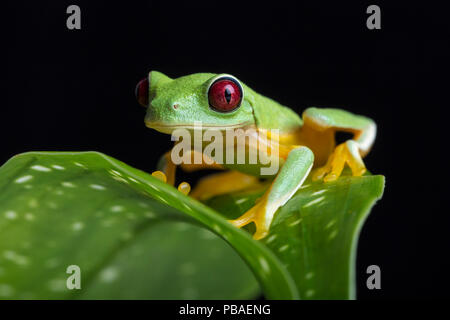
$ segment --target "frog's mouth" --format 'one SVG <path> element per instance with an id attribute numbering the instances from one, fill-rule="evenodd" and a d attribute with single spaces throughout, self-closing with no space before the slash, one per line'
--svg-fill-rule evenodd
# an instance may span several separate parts
<path id="1" fill-rule="evenodd" d="M 253 124 L 249 121 L 236 124 L 218 125 L 202 124 L 195 123 L 174 124 L 170 124 L 157 121 L 157 122 L 153 121 L 145 120 L 145 123 L 147 127 L 154 129 L 160 132 L 168 134 L 172 134 L 176 129 L 199 130 L 213 130 L 224 131 L 228 129 L 248 128 Z"/>

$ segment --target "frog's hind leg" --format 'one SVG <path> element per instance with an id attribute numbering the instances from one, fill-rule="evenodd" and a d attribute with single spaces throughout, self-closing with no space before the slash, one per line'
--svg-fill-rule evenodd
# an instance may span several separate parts
<path id="1" fill-rule="evenodd" d="M 228 171 L 226 172 L 216 173 L 207 176 L 201 179 L 196 186 L 192 191 L 190 195 L 194 198 L 202 201 L 218 195 L 229 193 L 231 192 L 243 190 L 260 183 L 258 178 L 256 177 L 245 174 L 238 171 Z"/>
<path id="2" fill-rule="evenodd" d="M 289 154 L 284 164 L 270 187 L 253 207 L 237 219 L 230 221 L 232 224 L 240 228 L 252 222 L 256 224 L 256 233 L 253 235 L 254 239 L 260 239 L 264 237 L 268 234 L 273 217 L 277 210 L 287 202 L 302 184 L 308 175 L 313 165 L 314 159 L 313 151 L 306 147 L 299 147 L 292 150 Z"/>
<path id="3" fill-rule="evenodd" d="M 361 176 L 366 172 L 366 168 L 359 152 L 357 143 L 353 140 L 349 140 L 337 146 L 334 151 L 330 156 L 327 162 L 324 166 L 319 168 L 314 171 L 311 178 L 315 181 L 323 178 L 325 182 L 333 181 L 337 179 L 341 174 L 346 163 L 350 167 L 353 176 Z"/>
<path id="4" fill-rule="evenodd" d="M 366 168 L 362 159 L 370 150 L 375 138 L 376 132 L 376 125 L 371 119 L 350 113 L 343 110 L 335 109 L 328 109 L 308 108 L 303 114 L 304 125 L 302 129 L 302 140 L 314 150 L 318 164 L 323 166 L 316 169 L 312 172 L 312 179 L 317 180 L 323 178 L 325 182 L 336 180 L 341 174 L 346 164 L 349 166 L 354 176 L 360 176 L 366 172 Z M 353 139 L 347 141 L 335 147 L 335 133 L 339 131 L 348 132 L 354 135 Z"/>

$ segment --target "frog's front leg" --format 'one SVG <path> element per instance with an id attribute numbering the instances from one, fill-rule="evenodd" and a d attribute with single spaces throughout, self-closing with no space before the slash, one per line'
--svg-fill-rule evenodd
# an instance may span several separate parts
<path id="1" fill-rule="evenodd" d="M 240 217 L 229 222 L 240 228 L 252 222 L 256 224 L 256 233 L 253 235 L 254 239 L 260 239 L 264 237 L 268 234 L 274 215 L 279 207 L 283 206 L 292 196 L 302 184 L 308 175 L 313 165 L 314 159 L 313 152 L 308 148 L 303 146 L 294 149 L 289 153 L 285 163 L 280 170 L 277 176 L 270 187 L 254 206 Z"/>
<path id="2" fill-rule="evenodd" d="M 171 157 L 171 151 L 168 151 L 162 156 L 160 158 L 157 165 L 157 171 L 156 171 L 151 174 L 157 177 L 157 179 L 161 177 L 163 181 L 173 186 L 175 182 L 176 169 L 176 165 L 172 162 Z M 164 177 L 159 173 L 163 173 L 165 177 Z"/>
<path id="3" fill-rule="evenodd" d="M 156 177 L 156 178 L 173 186 L 175 182 L 176 166 L 171 159 L 171 151 L 164 153 L 164 155 L 160 157 L 159 162 L 158 160 L 157 171 L 152 172 L 152 176 Z M 184 194 L 188 195 L 191 189 L 190 183 L 185 182 L 181 182 L 178 186 L 178 190 Z"/>
<path id="4" fill-rule="evenodd" d="M 171 151 L 168 151 L 162 156 L 160 158 L 157 165 L 157 171 L 152 172 L 152 175 L 160 180 L 169 184 L 173 186 L 175 183 L 176 169 L 177 165 L 172 161 L 171 155 Z M 202 160 L 200 164 L 194 164 L 194 150 L 184 155 L 183 162 L 181 165 L 182 169 L 189 172 L 192 171 L 204 169 L 215 169 L 219 170 L 224 168 L 216 163 L 208 164 L 205 158 L 206 156 L 201 154 Z M 190 185 L 186 182 L 179 183 L 178 190 L 187 195 L 191 189 Z M 193 196 L 198 193 L 194 188 Z"/>

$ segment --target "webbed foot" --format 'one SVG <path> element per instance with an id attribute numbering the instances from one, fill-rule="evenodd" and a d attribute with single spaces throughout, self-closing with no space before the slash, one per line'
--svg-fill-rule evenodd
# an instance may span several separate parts
<path id="1" fill-rule="evenodd" d="M 328 182 L 337 180 L 341 174 L 344 168 L 345 164 L 348 164 L 352 172 L 352 176 L 361 176 L 366 172 L 366 168 L 359 152 L 357 141 L 349 140 L 337 146 L 333 152 L 329 157 L 327 163 L 323 167 L 316 169 L 312 172 L 312 180 L 315 181 L 319 180 L 323 178 L 324 182 Z"/>
<path id="2" fill-rule="evenodd" d="M 267 197 L 263 197 L 250 209 L 238 218 L 233 220 L 229 220 L 230 223 L 239 228 L 243 227 L 253 221 L 256 227 L 256 231 L 253 235 L 254 240 L 258 240 L 264 238 L 268 234 L 270 226 L 270 221 L 267 221 L 266 216 L 266 211 Z"/>

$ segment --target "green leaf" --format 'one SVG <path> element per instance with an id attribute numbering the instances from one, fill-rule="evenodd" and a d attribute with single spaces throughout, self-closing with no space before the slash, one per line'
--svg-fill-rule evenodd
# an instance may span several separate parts
<path id="1" fill-rule="evenodd" d="M 261 241 L 273 251 L 276 256 L 281 260 L 293 277 L 302 299 L 355 299 L 355 270 L 356 248 L 360 230 L 373 205 L 382 195 L 384 187 L 384 177 L 367 175 L 362 177 L 343 176 L 334 182 L 324 183 L 322 181 L 312 182 L 309 178 L 297 193 L 278 211 L 271 226 L 271 233 Z M 255 200 L 263 194 L 264 189 L 248 192 L 242 192 L 213 198 L 206 203 L 231 219 L 236 218 L 253 206 Z"/>
<path id="2" fill-rule="evenodd" d="M 208 202 L 216 211 L 184 195 L 149 175 L 102 154 L 93 152 L 75 153 L 29 153 L 16 156 L 0 168 L 0 298 L 93 298 L 97 299 L 120 298 L 151 299 L 205 298 L 226 299 L 256 297 L 258 290 L 257 279 L 266 297 L 271 299 L 326 298 L 354 298 L 354 261 L 358 232 L 373 203 L 381 196 L 384 181 L 382 176 L 346 177 L 329 184 L 307 182 L 307 186 L 298 192 L 277 214 L 272 227 L 272 233 L 262 241 L 254 241 L 246 231 L 235 228 L 218 213 L 237 216 L 251 206 L 264 190 L 257 190 L 218 197 Z M 67 290 L 65 283 L 68 276 L 65 271 L 68 265 L 79 265 L 82 271 L 82 290 Z M 237 255 L 225 242 L 237 251 Z"/>
<path id="3" fill-rule="evenodd" d="M 0 298 L 103 298 L 174 298 L 244 299 L 257 296 L 259 287 L 248 267 L 241 259 L 221 238 L 225 239 L 247 263 L 270 298 L 298 298 L 293 280 L 282 264 L 268 248 L 252 239 L 249 234 L 234 227 L 213 210 L 149 175 L 102 154 L 94 152 L 72 153 L 67 152 L 53 153 L 38 152 L 16 155 L 0 168 Z M 82 290 L 66 290 L 66 268 L 70 265 L 79 265 L 82 273 Z"/>

